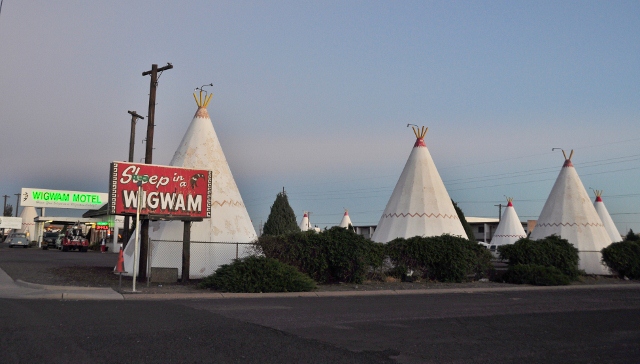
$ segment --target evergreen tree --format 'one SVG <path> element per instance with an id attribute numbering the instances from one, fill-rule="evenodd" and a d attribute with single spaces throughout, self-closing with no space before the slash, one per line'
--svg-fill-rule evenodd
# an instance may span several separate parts
<path id="1" fill-rule="evenodd" d="M 286 193 L 283 188 L 283 191 L 277 194 L 275 201 L 271 208 L 269 216 L 263 227 L 263 235 L 279 235 L 291 232 L 299 232 L 300 229 L 297 223 L 295 214 L 289 203 Z"/>
<path id="2" fill-rule="evenodd" d="M 459 219 L 460 220 L 467 235 L 469 240 L 476 242 L 474 241 L 476 241 L 473 230 L 469 223 L 467 221 L 463 212 L 462 211 L 452 199 L 452 202 L 455 209 Z"/>
<path id="3" fill-rule="evenodd" d="M 631 228 L 625 238 L 626 241 L 639 241 L 640 239 L 640 237 L 636 234 L 634 233 L 632 229 Z"/>
<path id="4" fill-rule="evenodd" d="M 12 216 L 13 212 L 13 208 L 11 204 L 9 204 L 5 206 L 3 216 Z"/>

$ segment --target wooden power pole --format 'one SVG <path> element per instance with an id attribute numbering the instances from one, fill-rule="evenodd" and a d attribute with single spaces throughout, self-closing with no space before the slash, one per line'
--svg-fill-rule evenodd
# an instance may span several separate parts
<path id="1" fill-rule="evenodd" d="M 145 157 L 145 164 L 152 164 L 153 143 L 156 99 L 156 90 L 158 83 L 158 73 L 174 68 L 171 63 L 167 63 L 167 65 L 160 68 L 158 68 L 157 64 L 152 64 L 152 70 L 143 72 L 142 76 L 151 75 L 150 84 L 149 105 L 147 118 L 148 122 L 147 127 L 146 150 Z M 145 280 L 147 272 L 147 258 L 149 246 L 149 237 L 148 233 L 149 227 L 149 221 L 148 216 L 142 220 L 140 229 L 141 235 L 139 271 L 139 277 Z"/>

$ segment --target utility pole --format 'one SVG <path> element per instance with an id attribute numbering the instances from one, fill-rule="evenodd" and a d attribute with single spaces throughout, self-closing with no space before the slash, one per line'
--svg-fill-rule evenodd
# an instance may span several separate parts
<path id="1" fill-rule="evenodd" d="M 6 209 L 7 203 L 7 198 L 11 197 L 8 195 L 3 195 L 4 199 L 4 206 L 2 215 L 4 216 L 4 213 Z"/>
<path id="2" fill-rule="evenodd" d="M 16 209 L 15 213 L 15 217 L 18 217 L 19 200 L 19 198 L 21 194 L 14 194 L 17 198 Z"/>
<path id="3" fill-rule="evenodd" d="M 501 210 L 503 205 L 501 204 L 497 204 L 499 205 L 495 205 L 493 206 L 499 207 L 499 222 L 501 221 L 501 217 L 502 215 Z"/>
<path id="4" fill-rule="evenodd" d="M 4 216 L 4 214 L 6 210 L 7 202 L 7 198 L 11 196 L 8 195 L 3 195 L 4 199 L 4 204 L 2 216 Z M 4 238 L 5 228 L 2 228 L 2 237 L 1 235 L 0 240 L 1 242 Z"/>
<path id="5" fill-rule="evenodd" d="M 146 149 L 145 158 L 145 164 L 151 164 L 152 162 L 153 143 L 156 99 L 156 90 L 158 83 L 159 72 L 161 73 L 165 70 L 173 69 L 172 63 L 167 63 L 167 65 L 160 68 L 159 69 L 157 64 L 152 64 L 152 70 L 143 72 L 142 76 L 150 75 L 150 82 L 149 105 L 147 118 L 148 122 L 147 127 Z M 140 278 L 145 279 L 147 272 L 147 259 L 149 243 L 149 238 L 148 234 L 149 226 L 149 220 L 147 215 L 141 222 L 140 230 L 141 236 L 139 274 Z"/>
<path id="6" fill-rule="evenodd" d="M 130 140 L 129 151 L 129 155 L 128 162 L 133 162 L 134 156 L 135 133 L 135 130 L 137 119 L 144 119 L 144 117 L 140 115 L 135 111 L 128 111 L 129 114 L 132 115 L 131 122 Z"/>
<path id="7" fill-rule="evenodd" d="M 129 155 L 128 162 L 132 163 L 134 159 L 135 132 L 135 130 L 137 119 L 144 119 L 144 116 L 138 115 L 136 111 L 127 111 L 132 116 L 131 121 L 130 141 L 129 150 Z M 123 247 L 125 247 L 130 237 L 130 218 L 127 214 L 124 219 L 123 243 Z"/>

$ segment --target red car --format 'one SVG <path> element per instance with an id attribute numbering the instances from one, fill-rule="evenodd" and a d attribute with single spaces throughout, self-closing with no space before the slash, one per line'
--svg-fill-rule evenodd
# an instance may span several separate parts
<path id="1" fill-rule="evenodd" d="M 81 230 L 75 227 L 67 231 L 61 243 L 61 251 L 68 251 L 72 249 L 76 249 L 81 252 L 87 252 L 89 244 L 88 240 L 81 234 Z"/>

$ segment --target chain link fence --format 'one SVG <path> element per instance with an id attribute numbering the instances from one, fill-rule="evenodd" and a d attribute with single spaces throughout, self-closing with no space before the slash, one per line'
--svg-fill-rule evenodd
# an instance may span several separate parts
<path id="1" fill-rule="evenodd" d="M 254 254 L 255 250 L 253 243 L 191 241 L 190 246 L 190 260 L 189 279 L 201 279 L 214 273 L 219 266 L 226 264 L 231 263 L 233 259 L 243 258 Z M 182 258 L 183 242 L 178 240 L 150 240 L 148 262 L 149 260 L 148 268 L 178 268 L 178 277 L 182 277 Z"/>

